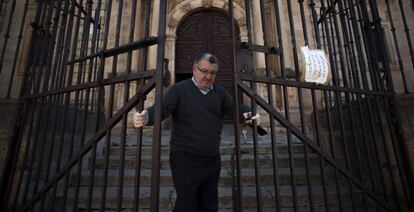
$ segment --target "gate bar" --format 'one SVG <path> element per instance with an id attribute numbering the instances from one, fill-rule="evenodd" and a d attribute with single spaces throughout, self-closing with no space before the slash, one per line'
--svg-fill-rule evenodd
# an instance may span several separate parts
<path id="1" fill-rule="evenodd" d="M 129 52 L 129 51 L 137 49 L 146 47 L 152 45 L 158 44 L 161 37 L 161 39 L 166 36 L 162 36 L 160 37 L 148 37 L 138 41 L 133 42 L 123 45 L 115 47 L 110 49 L 106 49 L 99 51 L 96 53 L 72 60 L 67 62 L 66 65 L 70 65 L 93 58 L 102 56 L 107 57 L 111 57 L 120 54 Z"/>
<path id="2" fill-rule="evenodd" d="M 232 50 L 233 72 L 233 91 L 234 95 L 233 98 L 234 112 L 233 116 L 234 122 L 234 133 L 235 145 L 234 149 L 235 163 L 235 173 L 236 177 L 235 182 L 236 186 L 233 186 L 233 193 L 235 196 L 233 199 L 233 211 L 243 212 L 244 209 L 242 199 L 241 171 L 240 160 L 241 160 L 240 147 L 240 139 L 239 134 L 240 130 L 239 121 L 239 110 L 238 103 L 239 101 L 237 81 L 238 80 L 237 76 L 236 55 L 236 42 L 234 12 L 234 0 L 229 0 L 229 10 L 231 30 L 231 42 Z"/>
<path id="3" fill-rule="evenodd" d="M 398 1 L 398 2 L 400 10 L 401 17 L 403 21 L 404 29 L 410 54 L 411 58 L 411 62 L 414 70 L 414 55 L 413 46 L 410 35 L 410 28 L 409 30 L 408 25 L 405 14 L 404 9 L 403 1 L 399 0 Z M 414 3 L 411 4 L 414 5 Z"/>
<path id="4" fill-rule="evenodd" d="M 342 139 L 344 146 L 346 163 L 346 167 L 349 168 L 350 166 L 350 162 L 348 146 L 346 141 L 344 125 L 342 110 L 342 102 L 340 93 L 334 91 L 336 104 L 337 104 L 340 121 Z M 331 42 L 328 36 L 329 32 L 327 19 L 322 15 L 320 20 L 319 18 L 319 23 L 323 24 L 322 27 L 322 34 L 327 34 L 323 37 L 325 38 L 325 42 L 328 46 L 328 50 L 329 60 L 334 61 Z M 336 68 L 336 62 L 331 62 L 332 76 L 332 80 L 334 87 L 339 86 L 339 82 L 337 77 Z M 348 178 L 348 183 L 351 195 L 351 200 L 353 209 L 355 210 L 355 202 L 353 192 L 352 183 L 350 178 Z M 327 201 L 328 197 L 327 197 L 325 185 L 323 185 L 325 202 L 327 208 L 329 204 Z M 326 8 L 323 1 L 321 1 L 321 10 L 327 12 L 331 7 Z M 320 168 L 323 170 L 323 167 Z M 330 91 L 328 94 L 330 95 Z"/>
<path id="5" fill-rule="evenodd" d="M 280 195 L 280 188 L 278 176 L 279 176 L 278 172 L 277 147 L 274 119 L 269 116 L 270 130 L 272 150 L 272 157 L 273 177 L 273 181 L 275 192 L 275 199 L 274 199 L 277 210 L 279 211 L 281 210 Z M 268 83 L 267 86 L 268 98 L 268 102 L 274 106 L 272 85 Z M 277 26 L 280 26 L 280 19 L 278 11 L 278 3 L 276 0 L 274 3 L 276 18 Z M 281 41 L 276 53 L 278 54 L 280 58 L 283 58 L 283 45 Z M 265 55 L 266 71 L 266 77 L 270 77 L 272 75 L 267 67 L 268 67 L 268 61 Z M 277 33 L 280 42 L 281 40 L 281 34 L 280 27 L 277 27 Z M 263 22 L 263 14 L 265 14 L 263 10 L 263 6 L 261 3 L 261 8 L 262 24 Z M 262 25 L 262 30 L 266 30 Z M 249 35 L 249 39 L 251 39 L 252 35 Z M 264 33 L 264 36 L 267 36 L 267 33 Z M 263 40 L 267 42 L 267 38 Z M 283 63 L 282 59 L 280 63 Z M 247 19 L 250 20 L 250 18 Z"/>
<path id="6" fill-rule="evenodd" d="M 19 35 L 17 36 L 18 40 L 17 41 L 16 49 L 13 59 L 14 57 L 10 75 L 9 82 L 7 90 L 6 99 L 9 99 L 11 94 L 11 91 L 15 75 L 17 62 L 18 54 L 20 49 L 20 45 L 23 37 L 23 31 L 25 24 L 26 17 L 28 9 L 29 0 L 26 0 L 25 2 L 22 16 L 22 20 L 20 24 Z M 1 72 L 1 66 L 3 65 L 0 65 L 0 74 Z M 1 64 L 3 60 L 0 60 L 0 62 Z M 1 5 L 0 7 L 0 12 L 1 10 Z"/>
<path id="7" fill-rule="evenodd" d="M 290 14 L 290 24 L 293 48 L 294 56 L 295 71 L 295 75 L 296 81 L 300 81 L 300 70 L 298 58 L 297 46 L 296 42 L 295 25 L 292 14 Z M 308 151 L 307 144 L 303 143 L 305 162 L 306 177 L 307 183 L 308 195 L 310 206 L 310 210 L 314 212 L 313 192 L 310 180 L 310 175 Z M 302 133 L 306 134 L 305 120 L 304 119 L 305 115 L 303 110 L 304 106 L 303 101 L 303 92 L 301 87 L 297 87 L 297 93 L 299 106 L 300 118 L 300 124 L 302 131 Z M 308 46 L 309 44 L 308 38 L 306 21 L 304 9 L 303 0 L 299 0 L 300 14 L 302 26 L 302 30 L 304 38 L 304 45 Z M 289 0 L 288 5 L 288 11 L 291 12 L 291 4 Z M 321 176 L 324 177 L 324 175 Z"/>
<path id="8" fill-rule="evenodd" d="M 396 34 L 396 29 L 395 27 L 390 5 L 389 0 L 385 0 L 387 16 L 388 16 L 391 28 L 391 30 L 390 28 L 393 37 L 394 47 L 395 45 L 398 61 L 399 67 L 403 84 L 404 88 L 404 92 L 405 94 L 409 94 L 408 87 L 406 80 L 405 72 L 400 51 L 399 45 Z M 402 15 L 404 19 L 406 18 L 404 17 L 406 16 Z M 408 39 L 410 39 L 409 37 L 408 35 Z M 414 66 L 414 61 L 413 64 Z"/>
<path id="9" fill-rule="evenodd" d="M 120 150 L 118 169 L 117 189 L 116 202 L 116 212 L 120 212 L 122 208 L 123 190 L 124 164 L 125 160 L 125 131 L 124 133 L 126 123 L 125 122 L 125 114 L 123 114 L 122 119 L 121 135 Z M 122 18 L 123 12 L 124 2 L 123 0 L 119 0 L 118 3 L 118 7 L 116 23 L 115 42 L 115 47 L 119 47 Z M 112 66 L 112 70 L 116 70 L 118 65 L 118 55 L 114 55 Z M 128 93 L 128 89 L 124 89 L 124 95 Z"/>
<path id="10" fill-rule="evenodd" d="M 111 136 L 112 136 L 111 132 L 111 128 L 107 128 L 105 132 L 105 145 L 106 149 L 104 155 L 104 165 L 103 182 L 101 196 L 100 211 L 103 212 L 106 207 L 106 201 L 108 181 L 108 172 L 109 164 Z M 103 41 L 102 52 L 107 50 L 108 39 L 109 33 L 109 29 L 110 21 L 112 13 L 112 6 L 113 2 L 112 0 L 108 0 L 106 7 L 105 21 L 104 23 L 105 29 L 103 35 Z M 110 120 L 113 116 L 113 109 L 115 82 L 110 85 L 109 97 L 108 112 L 108 117 Z M 111 74 L 114 78 L 116 75 L 116 69 L 112 67 Z M 112 47 L 115 48 L 120 48 L 118 47 Z"/>
<path id="11" fill-rule="evenodd" d="M 157 49 L 157 58 L 156 69 L 157 71 L 155 77 L 156 82 L 155 89 L 155 97 L 154 101 L 157 103 L 154 109 L 154 114 L 153 141 L 152 152 L 151 189 L 150 212 L 158 212 L 159 206 L 160 179 L 160 173 L 161 135 L 161 119 L 162 121 L 161 112 L 162 103 L 163 95 L 162 97 L 163 85 L 162 86 L 163 78 L 164 56 L 165 50 L 165 38 L 166 22 L 167 0 L 160 0 L 158 33 L 159 41 Z"/>
<path id="12" fill-rule="evenodd" d="M 313 191 L 310 178 L 310 171 L 309 167 L 310 165 L 308 153 L 308 148 L 307 146 L 304 142 L 303 144 L 305 160 L 306 180 L 307 185 L 310 211 L 314 211 L 314 207 Z M 302 30 L 304 37 L 304 44 L 305 46 L 309 46 L 309 41 L 306 22 L 304 7 L 304 0 L 299 0 L 298 3 L 299 3 L 300 11 L 302 26 Z M 303 95 L 302 88 L 298 86 L 297 92 L 298 90 L 298 95 L 300 114 L 300 119 L 301 123 L 302 133 L 306 134 L 306 129 L 304 117 L 305 117 L 303 110 L 303 99 L 302 101 Z M 296 77 L 296 81 L 300 81 L 300 79 L 299 68 L 295 73 Z M 322 173 L 322 179 L 324 179 L 324 175 Z M 320 164 L 322 168 L 322 164 L 320 163 Z M 314 99 L 311 100 L 314 101 Z"/>
<path id="13" fill-rule="evenodd" d="M 27 179 L 25 183 L 23 197 L 23 202 L 26 200 L 29 193 L 32 193 L 29 188 L 30 188 L 33 182 L 35 182 L 33 190 L 33 194 L 37 191 L 38 181 L 40 175 L 41 167 L 41 163 L 43 159 L 45 141 L 44 143 L 41 139 L 42 144 L 38 145 L 40 134 L 40 130 L 44 123 L 42 121 L 44 106 L 45 101 L 48 102 L 45 96 L 40 99 L 40 106 L 39 110 L 38 115 L 36 119 L 32 119 L 32 125 L 35 124 L 34 139 L 34 143 L 31 158 L 29 162 L 28 174 Z M 49 50 L 48 45 L 45 44 L 45 36 L 49 37 L 50 24 L 41 29 L 38 35 L 37 43 L 41 45 L 40 52 L 39 54 L 36 54 L 35 59 L 33 65 L 33 77 L 30 83 L 33 85 L 34 91 L 40 91 L 44 67 L 44 61 L 48 56 Z M 40 17 L 42 23 L 44 23 L 46 18 L 47 23 L 51 23 L 51 17 L 52 10 L 49 6 L 49 13 L 47 13 L 47 4 L 43 4 L 43 12 Z M 36 157 L 40 157 L 38 167 L 36 172 Z M 44 82 L 43 91 L 47 90 L 47 84 L 48 83 Z M 49 70 L 46 69 L 45 78 L 47 78 Z M 48 114 L 50 106 L 49 108 L 45 108 Z M 36 155 L 40 149 L 40 155 L 38 156 Z M 34 180 L 32 180 L 32 175 L 34 171 Z M 49 115 L 46 115 L 46 123 Z M 37 104 L 36 101 L 35 99 L 35 104 Z"/>
<path id="14" fill-rule="evenodd" d="M 142 155 L 142 144 L 143 130 L 142 128 L 138 130 L 137 137 L 136 155 L 137 161 L 135 165 L 135 175 L 134 184 L 136 189 L 134 189 L 134 196 L 133 211 L 138 212 L 139 210 L 140 188 L 141 183 L 140 180 L 141 173 Z M 144 23 L 144 28 L 143 37 L 149 37 L 150 15 L 151 1 L 146 1 L 146 7 L 145 15 L 143 23 Z M 143 51 L 141 59 L 140 68 L 143 70 L 147 70 L 148 52 L 147 46 Z M 136 93 L 140 90 L 144 84 L 144 80 L 142 79 L 135 82 L 137 83 L 136 87 Z M 141 111 L 144 107 L 144 99 L 137 104 L 136 110 Z M 141 6 L 142 8 L 142 2 L 140 2 Z"/>
<path id="15" fill-rule="evenodd" d="M 5 30 L 4 40 L 0 56 L 0 74 L 1 74 L 3 63 L 4 58 L 7 47 L 9 36 L 10 38 L 10 31 L 13 17 L 15 9 L 16 4 L 16 0 L 12 0 L 11 5 L 9 17 L 7 24 L 6 31 Z M 1 13 L 1 9 L 0 7 L 0 11 Z M 24 18 L 22 21 L 24 22 Z M 16 52 L 18 52 L 17 49 Z"/>
<path id="16" fill-rule="evenodd" d="M 4 173 L 3 174 L 1 188 L 2 192 L 0 192 L 1 197 L 4 194 L 6 198 L 0 198 L 0 201 L 4 201 L 3 207 L 6 209 L 8 204 L 7 201 L 11 195 L 11 191 L 17 166 L 17 160 L 19 153 L 20 148 L 22 141 L 22 133 L 25 127 L 19 122 L 17 122 L 10 140 L 6 158 L 6 162 L 3 169 Z M 32 61 L 28 61 L 23 75 L 23 82 L 21 85 L 20 94 L 26 93 L 28 88 L 30 89 L 29 82 L 29 74 L 30 70 L 29 63 Z M 22 111 L 28 106 L 24 102 L 20 100 L 19 103 L 19 108 L 22 112 L 19 120 L 26 120 L 27 116 L 25 111 Z M 34 47 L 35 33 L 37 28 L 33 27 L 32 32 L 30 47 Z M 30 48 L 28 58 L 33 58 L 34 53 L 33 48 Z M 35 23 L 38 19 L 40 10 L 37 10 L 34 19 Z M 42 2 L 39 1 L 37 4 L 37 8 L 40 8 Z M 21 184 L 16 185 L 20 186 Z"/>
<path id="17" fill-rule="evenodd" d="M 354 139 L 354 144 L 356 148 L 358 165 L 360 171 L 360 175 L 361 179 L 363 175 L 363 170 L 361 166 L 360 152 L 356 137 L 356 129 L 352 114 L 354 114 L 352 110 L 352 103 L 351 99 L 355 102 L 354 95 L 350 96 L 349 93 L 345 93 L 346 101 L 349 106 L 349 116 L 351 120 L 351 126 L 352 132 Z M 349 64 L 345 67 L 345 62 L 343 55 L 341 48 L 343 46 L 341 40 L 339 36 L 340 34 L 337 19 L 333 17 L 336 37 L 337 43 L 335 46 L 335 39 L 332 39 L 333 45 L 333 50 L 335 55 L 336 53 L 335 47 L 338 46 L 340 67 L 344 78 L 346 79 L 346 67 L 349 68 Z M 343 7 L 342 2 L 338 2 L 338 6 L 340 11 L 340 18 L 342 29 L 342 34 L 345 40 L 345 53 L 349 54 L 348 45 L 349 40 L 348 35 L 348 31 L 344 17 Z M 354 83 L 356 88 L 361 88 L 360 83 L 361 84 L 359 75 L 356 68 L 354 61 L 351 56 L 351 67 L 350 71 L 354 77 Z M 371 163 L 369 155 L 368 156 L 369 165 L 368 165 L 371 182 L 373 182 Z M 362 131 L 364 135 L 364 141 L 366 145 L 366 139 L 365 128 L 366 127 L 362 126 Z M 328 0 L 328 6 L 334 8 L 336 2 L 332 5 Z M 366 82 L 364 77 L 365 75 L 361 73 L 362 82 Z M 366 199 L 365 192 L 363 194 L 364 202 L 366 203 Z M 362 115 L 360 112 L 360 120 L 363 124 L 362 120 Z M 333 31 L 332 26 L 332 21 L 330 21 L 331 26 L 331 30 Z M 339 66 L 337 65 L 335 66 L 339 69 Z M 340 202 L 340 195 L 338 195 L 339 199 Z M 367 210 L 367 204 L 365 206 Z M 340 191 L 338 189 L 338 194 Z M 343 83 L 345 84 L 347 81 Z M 349 63 L 349 61 L 346 62 Z"/>

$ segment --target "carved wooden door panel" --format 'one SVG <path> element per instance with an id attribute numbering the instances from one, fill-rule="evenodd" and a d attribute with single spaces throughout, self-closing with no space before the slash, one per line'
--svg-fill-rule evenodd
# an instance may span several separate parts
<path id="1" fill-rule="evenodd" d="M 218 74 L 216 78 L 216 84 L 223 86 L 229 91 L 231 91 L 233 80 L 232 81 L 233 63 L 231 45 L 231 26 L 228 15 L 215 10 L 203 10 L 192 14 L 185 18 L 180 25 L 177 30 L 175 67 L 176 77 L 178 81 L 192 76 L 192 65 L 194 61 L 194 58 L 204 52 L 209 52 L 217 56 L 220 65 Z M 236 26 L 236 36 L 240 35 Z M 239 38 L 236 39 L 239 43 Z"/>

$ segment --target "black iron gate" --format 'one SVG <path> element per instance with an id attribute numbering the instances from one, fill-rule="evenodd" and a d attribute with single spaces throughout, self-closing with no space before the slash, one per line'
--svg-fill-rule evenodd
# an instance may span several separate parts
<path id="1" fill-rule="evenodd" d="M 393 104 L 395 93 L 391 57 L 400 73 L 404 93 L 408 93 L 410 89 L 406 73 L 414 68 L 413 50 L 403 1 L 346 0 L 246 1 L 236 3 L 243 5 L 248 41 L 236 46 L 233 23 L 233 60 L 236 65 L 236 50 L 257 52 L 263 56 L 266 68 L 253 70 L 234 70 L 234 92 L 243 94 L 244 101 L 249 102 L 254 112 L 262 113 L 269 133 L 267 148 L 254 129 L 252 135 L 255 202 L 246 201 L 247 190 L 243 180 L 243 147 L 240 141 L 238 116 L 235 116 L 232 193 L 234 212 L 249 208 L 259 211 L 287 209 L 317 211 L 413 211 L 412 199 L 413 184 L 399 130 L 399 119 Z M 38 0 L 33 14 L 32 31 L 19 100 L 20 112 L 9 150 L 1 191 L 1 211 L 123 210 L 130 208 L 136 211 L 144 208 L 159 211 L 161 151 L 161 137 L 160 104 L 156 109 L 151 152 L 151 186 L 147 192 L 141 186 L 143 132 L 128 132 L 128 115 L 132 109 L 142 109 L 147 97 L 161 104 L 162 99 L 167 1 L 118 0 L 117 16 L 112 15 L 112 1 L 54 0 Z M 303 81 L 304 70 L 299 50 L 301 46 L 325 50 L 330 60 L 331 80 L 324 85 Z M 136 145 L 132 190 L 124 189 L 126 147 L 132 142 Z M 253 38 L 252 18 L 259 10 L 263 43 L 258 44 Z M 19 31 L 16 55 L 12 61 L 8 98 L 15 72 L 23 26 Z M 262 166 L 266 162 L 270 167 L 272 179 L 265 186 Z M 103 184 L 99 187 L 95 186 L 96 167 L 102 168 Z M 7 26 L 0 63 L 4 61 L 10 30 Z M 282 179 L 280 164 L 287 158 L 288 179 Z M 108 173 L 113 157 L 118 157 L 118 173 Z M 11 25 L 17 0 L 12 0 L 10 15 L 6 25 Z M 234 1 L 229 0 L 229 18 L 234 23 Z M 404 33 L 397 34 L 394 18 L 397 14 Z M 409 67 L 401 54 L 402 47 L 410 52 Z M 284 159 L 279 151 L 280 139 L 287 148 Z M 24 5 L 22 27 L 25 23 L 29 0 Z M 116 190 L 108 189 L 111 179 L 116 179 Z M 133 200 L 131 205 L 126 205 L 123 200 L 128 196 Z M 113 192 L 116 202 L 109 202 L 107 196 Z M 114 144 L 119 146 L 117 155 L 110 148 Z M 8 5 L 1 0 L 0 11 Z M 97 162 L 97 154 L 103 157 L 102 163 Z M 144 193 L 150 193 L 150 198 L 141 198 Z M 236 104 L 242 95 L 234 95 Z M 304 179 L 299 179 L 300 172 L 304 172 Z M 384 19 L 390 28 L 384 29 Z M 158 26 L 157 36 L 151 37 Z M 130 19 L 123 18 L 128 12 Z M 86 169 L 87 181 L 83 180 Z"/>

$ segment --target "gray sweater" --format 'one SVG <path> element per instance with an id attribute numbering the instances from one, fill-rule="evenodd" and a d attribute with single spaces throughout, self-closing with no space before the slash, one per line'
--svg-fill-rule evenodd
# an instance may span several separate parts
<path id="1" fill-rule="evenodd" d="M 170 88 L 163 98 L 162 121 L 170 115 L 172 116 L 173 126 L 171 137 L 171 151 L 185 151 L 200 155 L 204 155 L 213 156 L 219 154 L 219 148 L 224 117 L 226 116 L 233 117 L 233 98 L 227 93 L 223 87 L 218 86 L 214 86 L 211 91 L 204 95 L 196 86 L 191 79 L 188 79 L 177 83 Z M 250 108 L 242 103 L 239 106 L 240 119 L 243 119 L 242 113 L 250 111 Z M 147 125 L 153 125 L 154 107 L 148 108 L 149 119 Z"/>

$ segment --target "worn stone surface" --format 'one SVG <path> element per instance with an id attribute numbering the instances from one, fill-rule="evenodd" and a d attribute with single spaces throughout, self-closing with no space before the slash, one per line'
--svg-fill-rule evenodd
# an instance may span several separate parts
<path id="1" fill-rule="evenodd" d="M 1 99 L 0 102 L 0 156 L 0 178 L 2 178 L 3 174 L 3 170 L 5 162 L 5 157 L 6 159 L 8 145 L 11 131 L 13 128 L 15 122 L 17 110 L 17 101 L 13 100 Z"/>
<path id="2" fill-rule="evenodd" d="M 397 95 L 395 99 L 396 101 L 396 106 L 401 123 L 402 127 L 402 132 L 404 140 L 404 147 L 406 148 L 408 154 L 406 155 L 409 157 L 409 161 L 411 169 L 411 173 L 414 173 L 414 118 L 414 113 L 412 112 L 414 103 L 414 95 L 410 94 L 411 95 Z"/>

